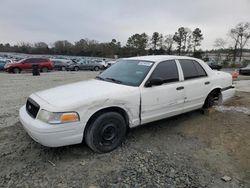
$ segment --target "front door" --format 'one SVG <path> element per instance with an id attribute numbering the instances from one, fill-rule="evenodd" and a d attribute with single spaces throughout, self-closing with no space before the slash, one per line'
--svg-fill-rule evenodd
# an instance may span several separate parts
<path id="1" fill-rule="evenodd" d="M 151 75 L 149 80 L 156 78 L 161 78 L 165 82 L 161 85 L 148 87 L 143 87 L 141 90 L 141 124 L 142 124 L 169 117 L 173 115 L 180 114 L 184 103 L 184 88 L 182 84 L 179 80 L 180 80 L 179 71 L 175 60 L 170 60 L 159 63 Z"/>

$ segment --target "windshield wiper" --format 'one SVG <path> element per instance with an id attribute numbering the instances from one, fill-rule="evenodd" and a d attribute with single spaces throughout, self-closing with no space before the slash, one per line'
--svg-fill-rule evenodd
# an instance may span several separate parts
<path id="1" fill-rule="evenodd" d="M 104 79 L 107 80 L 117 83 L 123 83 L 123 82 L 114 78 L 108 78 L 110 77 Z"/>
<path id="2" fill-rule="evenodd" d="M 105 79 L 99 76 L 96 76 L 96 79 L 102 80 L 106 80 Z"/>

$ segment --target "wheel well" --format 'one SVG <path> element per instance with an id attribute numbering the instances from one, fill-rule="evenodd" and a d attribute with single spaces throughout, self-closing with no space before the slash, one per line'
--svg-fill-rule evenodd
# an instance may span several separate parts
<path id="1" fill-rule="evenodd" d="M 221 100 L 220 102 L 221 98 L 220 100 L 221 95 L 220 97 L 221 92 L 221 88 L 216 88 L 212 90 L 207 96 L 204 103 L 203 108 L 204 108 L 208 98 L 208 96 L 212 94 L 214 98 L 218 98 L 218 101 L 220 104 Z"/>
<path id="2" fill-rule="evenodd" d="M 126 123 L 127 127 L 129 127 L 129 118 L 127 112 L 123 109 L 119 107 L 107 107 L 109 108 L 105 108 L 100 110 L 96 112 L 91 116 L 87 122 L 87 123 L 84 130 L 84 138 L 85 136 L 85 132 L 87 129 L 96 118 L 100 115 L 107 112 L 116 112 L 120 114 L 124 119 Z"/>
<path id="3" fill-rule="evenodd" d="M 209 94 L 213 93 L 214 97 L 219 97 L 219 96 L 221 92 L 221 88 L 216 88 L 212 90 Z"/>
<path id="4" fill-rule="evenodd" d="M 13 73 L 14 69 L 19 69 L 21 72 L 21 68 L 17 67 L 12 67 L 11 70 Z"/>

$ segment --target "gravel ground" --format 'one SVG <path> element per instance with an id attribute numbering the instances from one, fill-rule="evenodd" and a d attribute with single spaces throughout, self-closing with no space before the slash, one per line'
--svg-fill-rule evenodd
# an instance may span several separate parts
<path id="1" fill-rule="evenodd" d="M 250 93 L 238 91 L 236 96 L 221 107 L 212 109 L 205 115 L 199 111 L 195 111 L 142 126 L 131 130 L 122 146 L 109 154 L 97 154 L 91 151 L 85 144 L 56 148 L 47 148 L 35 142 L 26 134 L 18 120 L 18 111 L 32 92 L 94 77 L 98 73 L 85 71 L 83 72 L 55 72 L 43 74 L 39 77 L 33 77 L 30 73 L 16 75 L 12 74 L 0 73 L 0 150 L 0 187 L 109 187 L 221 187 L 250 187 L 250 116 L 237 108 L 250 109 Z M 225 175 L 232 177 L 231 181 L 225 182 L 220 178 Z"/>

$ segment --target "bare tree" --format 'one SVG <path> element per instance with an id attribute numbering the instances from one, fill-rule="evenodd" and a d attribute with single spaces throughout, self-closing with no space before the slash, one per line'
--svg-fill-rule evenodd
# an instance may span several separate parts
<path id="1" fill-rule="evenodd" d="M 214 42 L 214 45 L 213 46 L 219 49 L 225 49 L 225 47 L 227 43 L 223 38 L 216 38 Z"/>
<path id="2" fill-rule="evenodd" d="M 244 48 L 247 44 L 250 37 L 250 23 L 248 22 L 244 22 L 246 23 L 240 23 L 235 26 L 235 27 L 230 30 L 229 35 L 233 40 L 234 41 L 233 54 L 233 60 L 235 61 L 238 54 L 239 52 L 239 58 L 240 62 L 242 58 L 242 53 Z"/>
<path id="3" fill-rule="evenodd" d="M 187 28 L 183 28 L 185 29 L 184 36 L 184 41 L 183 50 L 188 53 L 189 51 L 192 47 L 191 38 L 192 40 L 192 33 L 191 29 L 190 29 L 186 27 Z"/>

